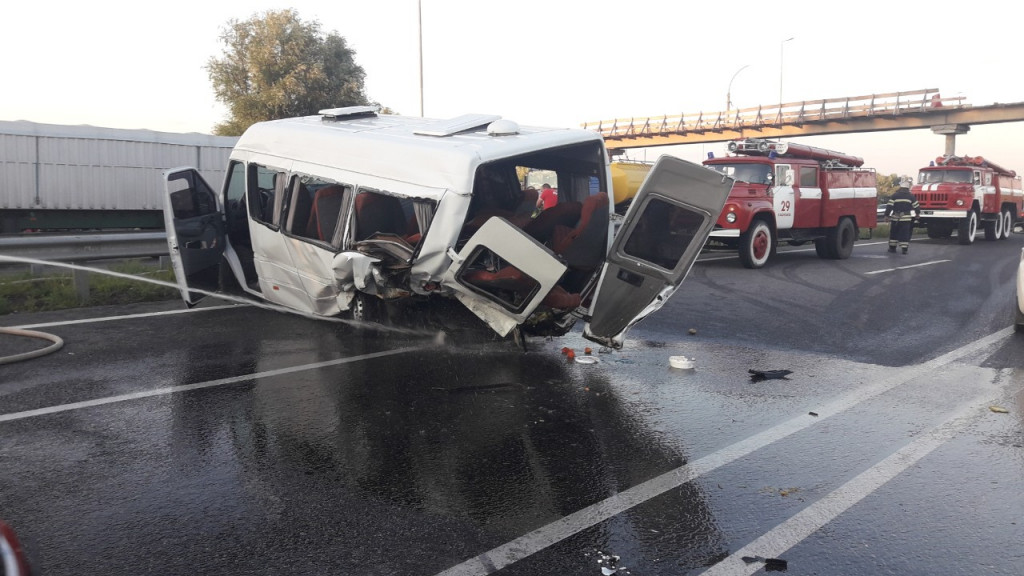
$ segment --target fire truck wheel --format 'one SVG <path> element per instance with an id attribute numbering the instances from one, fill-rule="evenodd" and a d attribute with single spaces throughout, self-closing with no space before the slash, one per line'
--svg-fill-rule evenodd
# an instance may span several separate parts
<path id="1" fill-rule="evenodd" d="M 1010 235 L 1012 231 L 1013 225 L 1013 218 L 1012 214 L 1010 210 L 1005 207 L 1001 213 L 1003 225 L 1002 230 L 1002 235 L 1000 239 L 1007 239 Z"/>
<path id="2" fill-rule="evenodd" d="M 842 218 L 836 227 L 828 231 L 827 238 L 827 246 L 830 258 L 835 259 L 848 259 L 852 254 L 854 242 L 857 237 L 857 230 L 853 222 L 850 218 Z"/>
<path id="3" fill-rule="evenodd" d="M 774 241 L 770 226 L 762 218 L 752 221 L 750 228 L 740 237 L 739 250 L 739 256 L 744 267 L 750 269 L 760 268 L 764 266 L 772 252 Z"/>
<path id="4" fill-rule="evenodd" d="M 984 232 L 986 241 L 994 241 L 1000 239 L 1003 233 L 1003 222 L 1001 213 L 996 216 L 994 220 L 986 221 L 983 223 L 984 227 Z"/>
<path id="5" fill-rule="evenodd" d="M 823 238 L 814 240 L 815 249 L 818 256 L 823 259 L 832 258 L 829 252 L 829 245 L 826 239 Z"/>
<path id="6" fill-rule="evenodd" d="M 974 242 L 977 230 L 978 220 L 977 212 L 970 210 L 965 218 L 960 219 L 957 232 L 959 245 L 968 245 Z"/>

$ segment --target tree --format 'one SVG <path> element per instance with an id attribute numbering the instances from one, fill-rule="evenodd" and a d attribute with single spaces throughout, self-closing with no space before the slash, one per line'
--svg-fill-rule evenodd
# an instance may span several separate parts
<path id="1" fill-rule="evenodd" d="M 229 118 L 214 127 L 214 134 L 234 136 L 239 135 L 253 123 L 274 119 L 315 114 L 319 109 L 369 104 L 364 89 L 365 72 L 355 61 L 354 52 L 336 32 L 323 35 L 319 21 L 302 21 L 294 8 L 257 14 L 245 21 L 230 20 L 223 29 L 220 39 L 225 48 L 221 58 L 213 57 L 205 65 L 217 99 L 228 107 Z"/>
<path id="2" fill-rule="evenodd" d="M 878 191 L 877 196 L 879 203 L 886 202 L 899 187 L 899 175 L 895 174 L 891 174 L 889 175 L 877 175 L 877 179 L 876 186 Z"/>

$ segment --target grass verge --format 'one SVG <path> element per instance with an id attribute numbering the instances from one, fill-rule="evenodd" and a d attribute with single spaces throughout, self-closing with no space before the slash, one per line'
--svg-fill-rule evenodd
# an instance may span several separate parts
<path id="1" fill-rule="evenodd" d="M 141 277 L 135 280 L 96 273 L 89 274 L 89 297 L 84 301 L 79 300 L 71 272 L 48 274 L 44 277 L 34 276 L 27 272 L 0 277 L 0 315 L 58 310 L 88 306 L 112 305 L 176 299 L 180 296 L 176 289 L 146 282 L 149 278 L 174 283 L 174 275 L 172 270 L 160 270 L 158 266 L 140 261 L 128 261 L 108 266 L 111 271 Z"/>

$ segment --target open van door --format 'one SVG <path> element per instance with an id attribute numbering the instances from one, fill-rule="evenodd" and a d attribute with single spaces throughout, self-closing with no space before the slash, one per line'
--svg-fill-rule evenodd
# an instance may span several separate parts
<path id="1" fill-rule="evenodd" d="M 549 249 L 503 218 L 493 216 L 483 224 L 458 253 L 449 248 L 449 256 L 454 260 L 442 280 L 443 285 L 453 290 L 456 298 L 500 335 L 505 336 L 528 318 L 549 293 L 568 268 Z"/>
<path id="2" fill-rule="evenodd" d="M 224 220 L 218 208 L 215 194 L 196 170 L 191 168 L 182 168 L 165 172 L 166 194 L 164 200 L 164 220 L 170 256 L 178 285 L 183 299 L 190 308 L 205 296 L 191 290 L 195 288 L 212 292 L 219 289 L 219 272 L 226 241 Z"/>
<path id="3" fill-rule="evenodd" d="M 724 205 L 734 181 L 711 169 L 669 156 L 662 156 L 656 163 L 637 193 L 617 235 L 601 272 L 583 334 L 589 340 L 617 349 L 621 348 L 627 329 L 662 306 L 682 282 L 704 245 Z"/>

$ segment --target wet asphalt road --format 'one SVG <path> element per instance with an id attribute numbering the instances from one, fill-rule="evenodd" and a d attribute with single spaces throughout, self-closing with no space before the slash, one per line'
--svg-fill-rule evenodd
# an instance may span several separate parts
<path id="1" fill-rule="evenodd" d="M 1011 332 L 1013 280 L 1024 234 L 962 248 L 951 241 L 915 241 L 909 256 L 889 256 L 882 243 L 860 242 L 849 261 L 819 261 L 812 248 L 787 249 L 763 271 L 744 270 L 733 255 L 708 254 L 665 308 L 635 328 L 622 352 L 592 351 L 598 364 L 569 363 L 561 348 L 585 355 L 578 329 L 563 339 L 530 341 L 526 354 L 481 332 L 456 332 L 440 347 L 431 333 L 398 333 L 334 324 L 247 307 L 213 305 L 187 312 L 174 303 L 0 318 L 6 326 L 34 326 L 66 340 L 60 352 L 0 369 L 0 514 L 24 539 L 41 574 L 574 574 L 600 575 L 602 553 L 619 555 L 623 574 L 749 574 L 765 572 L 764 562 L 744 563 L 742 556 L 785 559 L 790 574 L 1021 574 L 1024 556 L 1024 335 Z M 788 379 L 752 382 L 748 369 L 791 369 Z M 673 354 L 696 359 L 692 372 L 668 368 Z M 3 336 L 0 356 L 33 347 Z"/>

